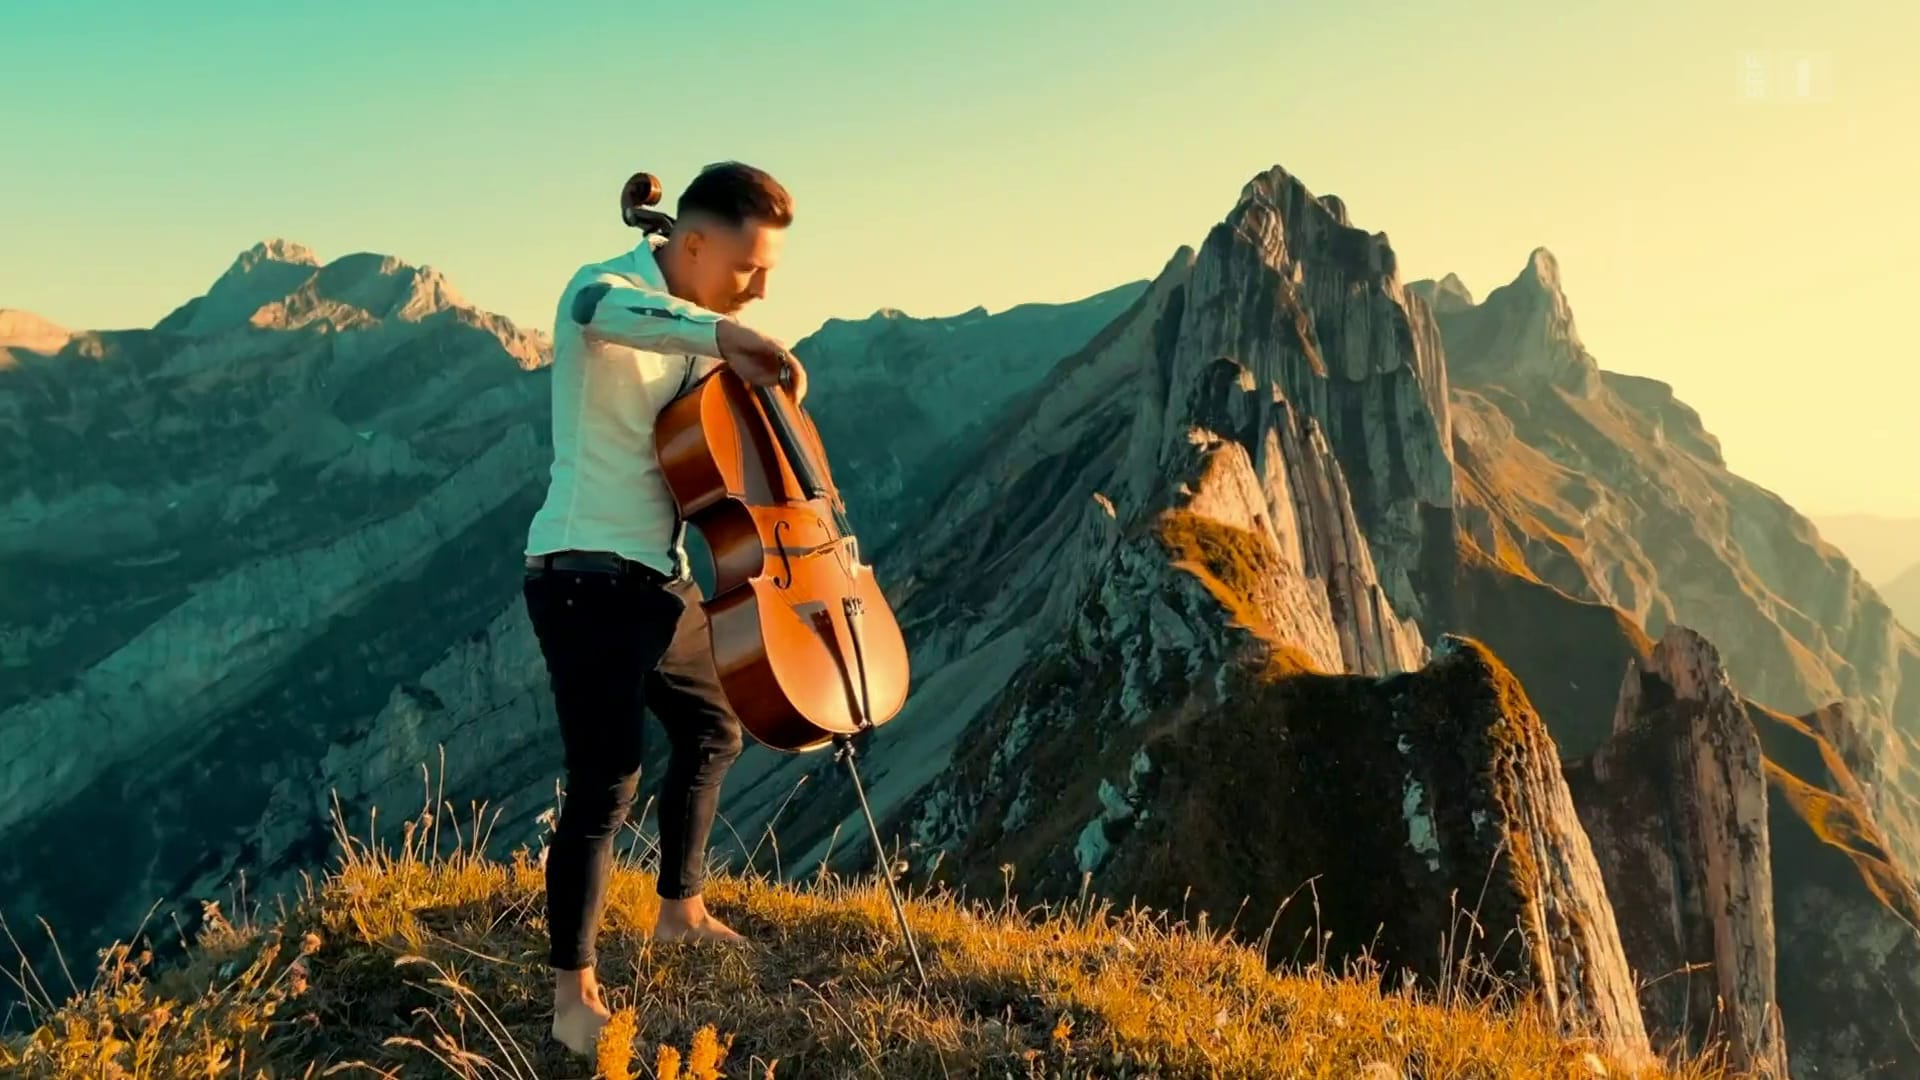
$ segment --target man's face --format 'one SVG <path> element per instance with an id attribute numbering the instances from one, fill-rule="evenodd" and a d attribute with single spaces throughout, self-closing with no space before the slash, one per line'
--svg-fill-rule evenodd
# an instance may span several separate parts
<path id="1" fill-rule="evenodd" d="M 697 304 L 724 314 L 735 314 L 753 300 L 765 298 L 768 277 L 778 262 L 785 235 L 785 229 L 750 218 L 738 228 L 725 221 L 703 221 L 696 225 L 694 242 L 688 245 Z"/>

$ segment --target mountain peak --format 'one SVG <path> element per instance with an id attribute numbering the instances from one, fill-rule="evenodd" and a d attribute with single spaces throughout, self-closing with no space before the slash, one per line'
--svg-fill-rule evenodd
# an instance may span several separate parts
<path id="1" fill-rule="evenodd" d="M 36 314 L 18 309 L 0 308 L 0 348 L 14 347 L 30 351 L 50 353 L 57 352 L 73 337 L 70 331 Z"/>
<path id="2" fill-rule="evenodd" d="M 471 307 L 440 271 L 427 265 L 415 266 L 393 256 L 370 252 L 355 252 L 324 264 L 310 247 L 284 238 L 268 238 L 241 252 L 206 294 L 176 309 L 155 329 L 196 334 L 214 333 L 248 326 L 287 329 L 324 322 L 338 329 L 391 319 L 414 323 L 437 312 Z"/>
<path id="3" fill-rule="evenodd" d="M 1449 272 L 1441 280 L 1423 279 L 1408 283 L 1407 290 L 1424 298 L 1436 313 L 1449 314 L 1471 309 L 1476 303 L 1471 291 L 1455 273 Z"/>
<path id="4" fill-rule="evenodd" d="M 228 274 L 251 272 L 255 267 L 268 262 L 317 267 L 322 265 L 313 250 L 295 241 L 275 237 L 262 240 L 240 254 L 230 268 Z"/>
<path id="5" fill-rule="evenodd" d="M 1579 337 L 1556 257 L 1545 247 L 1534 248 L 1513 280 L 1492 290 L 1480 305 L 1459 302 L 1468 295 L 1452 274 L 1446 280 L 1459 286 L 1460 297 L 1442 298 L 1442 286 L 1419 283 L 1446 326 L 1449 369 L 1469 380 L 1507 375 L 1531 376 L 1586 397 L 1598 391 L 1601 381 L 1596 364 Z"/>
<path id="6" fill-rule="evenodd" d="M 1520 275 L 1515 279 L 1516 283 L 1527 282 L 1544 291 L 1555 293 L 1561 293 L 1560 272 L 1556 258 L 1548 249 L 1543 246 L 1534 249 L 1529 255 L 1526 265 Z"/>

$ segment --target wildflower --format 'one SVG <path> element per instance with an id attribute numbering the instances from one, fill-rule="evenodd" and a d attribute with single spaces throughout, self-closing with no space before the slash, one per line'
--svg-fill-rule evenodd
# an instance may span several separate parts
<path id="1" fill-rule="evenodd" d="M 688 1059 L 688 1080 L 719 1080 L 720 1076 L 718 1069 L 731 1045 L 733 1037 L 729 1036 L 725 1044 L 721 1043 L 713 1026 L 709 1024 L 699 1029 L 693 1038 Z"/>

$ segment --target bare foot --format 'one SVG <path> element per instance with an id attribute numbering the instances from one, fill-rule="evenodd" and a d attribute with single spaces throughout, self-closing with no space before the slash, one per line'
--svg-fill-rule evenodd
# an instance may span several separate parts
<path id="1" fill-rule="evenodd" d="M 596 991 L 591 998 L 584 998 L 557 1004 L 551 1030 L 552 1036 L 574 1053 L 584 1057 L 594 1057 L 599 1034 L 612 1016 Z"/>
<path id="2" fill-rule="evenodd" d="M 590 1057 L 595 1054 L 598 1034 L 612 1016 L 604 1001 L 595 971 L 589 967 L 581 970 L 555 970 L 554 975 L 554 1015 L 551 1031 L 554 1038 L 576 1054 Z"/>
<path id="3" fill-rule="evenodd" d="M 661 900 L 659 915 L 652 933 L 653 940 L 664 942 L 693 941 L 712 941 L 730 944 L 744 944 L 746 939 L 706 910 L 702 897 L 697 896 L 684 900 Z"/>

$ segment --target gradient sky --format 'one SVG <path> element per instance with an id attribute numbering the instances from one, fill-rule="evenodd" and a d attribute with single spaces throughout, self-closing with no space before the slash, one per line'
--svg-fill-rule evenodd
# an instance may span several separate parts
<path id="1" fill-rule="evenodd" d="M 1920 513 L 1920 381 L 1908 312 L 1920 299 L 1913 252 L 1920 243 L 1920 69 L 1916 5 L 1880 2 L 1322 3 L 1031 0 L 927 4 L 828 2 L 653 3 L 335 2 L 295 5 L 12 0 L 0 6 L 0 300 L 75 328 L 146 326 L 206 287 L 255 240 L 283 235 L 329 259 L 369 249 L 440 267 L 473 302 L 543 329 L 571 269 L 634 244 L 614 210 L 620 181 L 639 168 L 663 175 L 671 197 L 702 163 L 732 156 L 769 168 L 795 192 L 798 216 L 769 299 L 746 317 L 793 341 L 830 316 L 861 317 L 884 305 L 922 316 L 1074 298 L 1154 273 L 1180 243 L 1197 244 L 1258 170 L 1280 163 L 1317 192 L 1341 195 L 1357 225 L 1389 234 L 1407 280 L 1458 272 L 1478 298 L 1515 275 L 1536 245 L 1555 252 L 1583 339 L 1604 367 L 1668 380 L 1720 436 L 1732 467 L 1810 512 Z"/>

